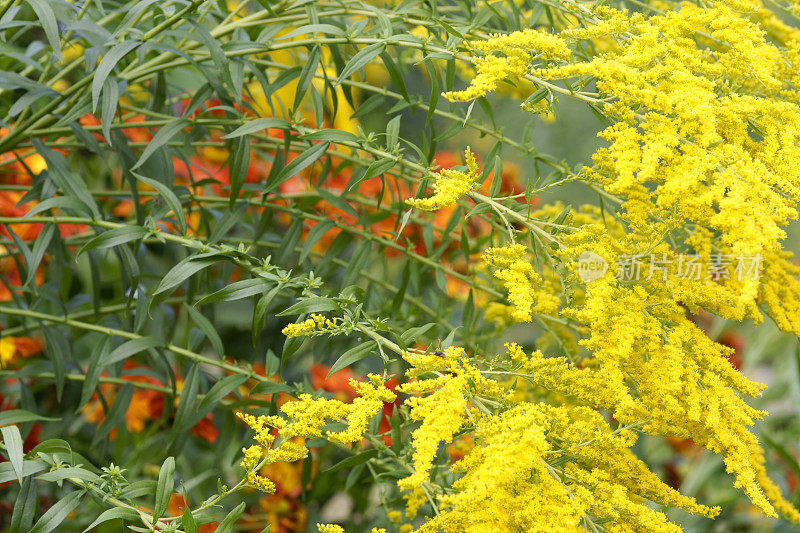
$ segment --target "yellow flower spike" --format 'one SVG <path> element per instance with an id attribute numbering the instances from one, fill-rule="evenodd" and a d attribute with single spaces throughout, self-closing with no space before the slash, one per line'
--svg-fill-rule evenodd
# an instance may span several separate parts
<path id="1" fill-rule="evenodd" d="M 467 173 L 451 169 L 444 169 L 435 174 L 436 180 L 433 186 L 434 195 L 427 198 L 418 199 L 414 198 L 405 200 L 407 204 L 426 211 L 433 211 L 453 204 L 461 197 L 468 193 L 479 176 L 479 170 L 475 159 L 469 147 L 466 148 L 464 157 L 467 168 Z"/>
<path id="2" fill-rule="evenodd" d="M 511 316 L 516 322 L 531 322 L 534 313 L 542 313 L 553 314 L 557 312 L 560 301 L 554 294 L 538 289 L 543 280 L 526 258 L 527 248 L 521 244 L 516 243 L 505 246 L 487 249 L 483 254 L 483 261 L 486 265 L 495 267 L 494 277 L 502 281 L 509 294 L 508 298 L 514 307 Z"/>
<path id="3" fill-rule="evenodd" d="M 474 41 L 470 43 L 470 48 L 475 51 L 485 52 L 485 56 L 471 53 L 477 74 L 466 90 L 443 93 L 444 97 L 452 101 L 469 101 L 494 91 L 502 80 L 515 77 L 521 77 L 528 73 L 529 66 L 535 53 L 547 58 L 564 60 L 569 58 L 570 52 L 563 37 L 546 33 L 540 30 L 527 29 L 506 35 L 493 36 L 484 41 Z M 505 57 L 493 55 L 494 51 L 502 53 Z"/>

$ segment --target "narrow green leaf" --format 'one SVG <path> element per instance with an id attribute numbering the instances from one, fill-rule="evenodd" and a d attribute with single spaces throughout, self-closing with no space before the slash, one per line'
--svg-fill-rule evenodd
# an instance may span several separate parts
<path id="1" fill-rule="evenodd" d="M 313 297 L 298 302 L 282 312 L 277 314 L 277 316 L 296 315 L 329 311 L 334 311 L 339 309 L 339 305 L 332 299 L 325 297 Z"/>
<path id="2" fill-rule="evenodd" d="M 90 482 L 98 485 L 102 483 L 102 479 L 97 475 L 89 471 L 79 467 L 63 467 L 38 476 L 37 479 L 42 481 L 55 482 L 70 478 L 80 479 L 81 480 Z"/>
<path id="3" fill-rule="evenodd" d="M 216 383 L 212 387 L 204 396 L 197 405 L 196 410 L 195 417 L 198 421 L 215 408 L 223 398 L 243 384 L 248 380 L 248 376 L 244 374 L 233 374 L 222 379 Z"/>
<path id="4" fill-rule="evenodd" d="M 198 300 L 194 305 L 197 306 L 209 303 L 224 301 L 233 301 L 264 293 L 271 287 L 271 283 L 263 278 L 254 278 L 235 282 L 221 289 Z"/>
<path id="5" fill-rule="evenodd" d="M 366 357 L 376 347 L 376 343 L 373 340 L 359 345 L 343 353 L 332 366 L 326 378 L 328 378 L 337 372 L 345 368 Z"/>
<path id="6" fill-rule="evenodd" d="M 121 226 L 104 232 L 89 241 L 77 252 L 76 257 L 78 257 L 88 250 L 95 249 L 103 249 L 118 246 L 133 241 L 142 239 L 150 233 L 149 229 L 139 226 Z"/>
<path id="7" fill-rule="evenodd" d="M 106 417 L 100 425 L 92 438 L 91 446 L 93 447 L 105 439 L 112 429 L 125 426 L 125 413 L 126 413 L 133 395 L 134 389 L 132 385 L 128 383 L 121 388 L 116 395 L 113 403 Z"/>
<path id="8" fill-rule="evenodd" d="M 214 533 L 231 533 L 236 522 L 241 516 L 245 510 L 246 504 L 242 502 L 226 516 L 216 529 Z"/>
<path id="9" fill-rule="evenodd" d="M 221 138 L 226 139 L 230 139 L 239 137 L 271 128 L 280 129 L 287 129 L 291 126 L 286 120 L 268 117 L 269 118 L 260 118 L 246 123 Z"/>
<path id="10" fill-rule="evenodd" d="M 82 532 L 85 533 L 91 530 L 100 524 L 111 520 L 118 519 L 129 521 L 138 521 L 140 517 L 139 513 L 133 509 L 125 507 L 113 507 L 115 508 L 108 509 L 102 513 Z"/>
<path id="11" fill-rule="evenodd" d="M 290 387 L 284 383 L 266 381 L 260 383 L 253 388 L 250 392 L 250 394 L 260 394 L 269 395 L 276 394 L 281 392 L 285 392 L 287 393 L 292 391 L 291 387 Z"/>
<path id="12" fill-rule="evenodd" d="M 230 206 L 233 207 L 246 180 L 248 169 L 250 164 L 251 150 L 249 139 L 246 137 L 242 137 L 235 140 L 235 148 L 230 155 L 228 160 L 230 187 Z"/>
<path id="13" fill-rule="evenodd" d="M 195 520 L 191 510 L 188 505 L 183 507 L 182 522 L 182 526 L 184 530 L 184 533 L 198 533 L 198 526 Z"/>
<path id="14" fill-rule="evenodd" d="M 108 355 L 100 359 L 99 366 L 107 366 L 126 359 L 143 351 L 157 347 L 164 347 L 164 340 L 154 337 L 149 336 L 132 339 L 119 346 Z"/>
<path id="15" fill-rule="evenodd" d="M 265 187 L 265 192 L 269 192 L 273 190 L 285 181 L 289 179 L 309 166 L 319 159 L 325 152 L 329 146 L 329 142 L 321 142 L 311 146 L 296 157 L 289 163 L 273 178 L 269 179 Z"/>
<path id="16" fill-rule="evenodd" d="M 167 509 L 170 498 L 173 492 L 174 484 L 174 480 L 175 462 L 174 457 L 169 456 L 163 463 L 159 472 L 156 492 L 155 496 L 154 517 L 156 521 L 162 516 Z"/>
<path id="17" fill-rule="evenodd" d="M 90 399 L 95 390 L 102 372 L 102 366 L 99 361 L 107 358 L 111 349 L 111 336 L 105 336 L 101 342 L 95 342 L 92 351 L 90 355 L 89 362 L 82 387 L 79 403 L 76 412 L 79 412 Z"/>
<path id="18" fill-rule="evenodd" d="M 57 421 L 61 418 L 52 418 L 39 415 L 26 410 L 18 409 L 12 410 L 0 411 L 0 427 L 13 424 L 17 424 L 36 421 Z"/>
<path id="19" fill-rule="evenodd" d="M 149 178 L 133 173 L 136 179 L 148 185 L 157 191 L 161 196 L 174 214 L 182 234 L 185 234 L 187 229 L 185 214 L 181 203 L 177 196 L 171 188 L 163 183 L 157 180 Z"/>
<path id="20" fill-rule="evenodd" d="M 180 131 L 190 124 L 188 120 L 181 118 L 174 118 L 156 132 L 152 139 L 149 143 L 136 163 L 130 170 L 135 170 L 145 163 L 155 151 L 163 146 L 167 143 Z"/>
<path id="21" fill-rule="evenodd" d="M 357 465 L 365 463 L 379 454 L 379 450 L 373 448 L 347 458 L 327 469 L 322 472 L 325 473 L 332 473 L 347 468 L 353 467 Z"/>
<path id="22" fill-rule="evenodd" d="M 28 262 L 26 266 L 27 270 L 27 278 L 24 285 L 29 285 L 34 281 L 37 269 L 45 254 L 56 231 L 56 226 L 52 223 L 48 223 L 44 227 L 34 243 Z"/>
<path id="23" fill-rule="evenodd" d="M 172 289 L 187 280 L 196 273 L 221 260 L 220 256 L 205 254 L 198 254 L 198 255 L 187 257 L 174 266 L 162 279 L 153 294 L 154 297 L 159 294 Z"/>
<path id="24" fill-rule="evenodd" d="M 316 73 L 320 58 L 320 47 L 317 43 L 311 50 L 303 66 L 297 82 L 293 106 L 293 110 L 297 110 L 301 104 L 304 97 Z"/>
<path id="25" fill-rule="evenodd" d="M 61 51 L 57 19 L 52 9 L 45 0 L 26 0 L 33 10 L 40 22 L 53 53 L 53 60 L 57 62 L 61 60 L 62 56 Z"/>
<path id="26" fill-rule="evenodd" d="M 358 143 L 362 140 L 352 133 L 331 128 L 324 129 L 300 136 L 300 139 L 314 141 L 327 141 L 335 143 L 340 142 L 347 142 Z"/>
<path id="27" fill-rule="evenodd" d="M 76 509 L 85 493 L 86 492 L 82 490 L 71 492 L 47 510 L 41 518 L 36 523 L 29 533 L 48 533 L 55 530 L 63 522 L 66 517 Z"/>
<path id="28" fill-rule="evenodd" d="M 302 264 L 313 248 L 317 241 L 335 225 L 333 221 L 326 219 L 317 223 L 309 232 L 304 243 L 299 257 L 298 264 Z"/>
<path id="29" fill-rule="evenodd" d="M 9 528 L 9 533 L 24 533 L 30 530 L 38 505 L 37 485 L 32 478 L 27 477 L 23 479 L 20 491 L 17 496 Z"/>
<path id="30" fill-rule="evenodd" d="M 199 388 L 199 369 L 197 364 L 193 364 L 186 377 L 179 399 L 178 407 L 175 413 L 174 421 L 170 433 L 170 439 L 171 443 L 170 448 L 171 452 L 175 452 L 179 451 L 185 441 L 189 429 L 193 423 L 193 411 L 194 411 Z"/>
<path id="31" fill-rule="evenodd" d="M 94 77 L 92 81 L 92 112 L 96 111 L 101 90 L 106 80 L 117 64 L 121 59 L 140 45 L 140 42 L 132 41 L 127 41 L 116 45 L 107 53 L 103 57 L 94 73 Z"/>
<path id="32" fill-rule="evenodd" d="M 386 44 L 381 42 L 370 45 L 362 49 L 351 58 L 339 75 L 337 80 L 334 86 L 338 85 L 342 81 L 350 77 L 351 75 L 381 54 L 385 50 Z"/>
<path id="33" fill-rule="evenodd" d="M 184 305 L 193 321 L 205 334 L 220 357 L 224 356 L 224 349 L 222 341 L 219 335 L 211 322 L 198 310 L 192 306 L 188 305 Z"/>
<path id="34" fill-rule="evenodd" d="M 23 443 L 18 426 L 14 425 L 0 427 L 6 449 L 8 453 L 10 461 L 17 476 L 18 481 L 22 484 L 23 472 Z"/>

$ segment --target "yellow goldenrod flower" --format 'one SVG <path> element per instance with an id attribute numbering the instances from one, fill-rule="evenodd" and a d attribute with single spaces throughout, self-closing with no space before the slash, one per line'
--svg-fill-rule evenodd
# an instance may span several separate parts
<path id="1" fill-rule="evenodd" d="M 542 282 L 541 278 L 526 258 L 527 250 L 523 245 L 516 243 L 501 247 L 486 249 L 483 254 L 483 263 L 496 268 L 494 276 L 503 282 L 505 287 L 509 294 L 508 298 L 514 307 L 511 315 L 516 322 L 530 322 L 534 313 L 545 313 L 556 314 L 560 301 L 556 295 L 538 289 Z"/>
<path id="2" fill-rule="evenodd" d="M 465 151 L 464 156 L 467 169 L 466 173 L 452 169 L 444 169 L 435 174 L 436 180 L 433 186 L 434 195 L 427 198 L 418 199 L 414 198 L 405 200 L 407 204 L 430 212 L 453 204 L 461 197 L 470 191 L 474 182 L 479 176 L 479 170 L 474 156 L 469 147 Z"/>

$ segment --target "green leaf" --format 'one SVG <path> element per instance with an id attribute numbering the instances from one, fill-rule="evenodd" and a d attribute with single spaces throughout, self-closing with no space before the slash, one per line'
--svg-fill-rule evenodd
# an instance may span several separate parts
<path id="1" fill-rule="evenodd" d="M 376 347 L 376 343 L 373 340 L 359 345 L 343 353 L 332 366 L 326 378 L 347 367 L 364 358 Z"/>
<path id="2" fill-rule="evenodd" d="M 324 219 L 316 224 L 309 232 L 304 243 L 298 260 L 298 264 L 302 264 L 308 255 L 312 250 L 317 241 L 335 225 L 334 222 L 328 219 Z"/>
<path id="3" fill-rule="evenodd" d="M 370 256 L 371 248 L 371 242 L 368 240 L 364 240 L 359 244 L 349 261 L 343 277 L 342 284 L 344 287 L 355 283 L 359 276 L 360 272 L 365 266 Z"/>
<path id="4" fill-rule="evenodd" d="M 362 182 L 383 174 L 393 168 L 396 163 L 394 159 L 388 158 L 384 158 L 373 162 L 369 165 L 362 177 L 348 184 L 347 191 L 353 190 Z"/>
<path id="5" fill-rule="evenodd" d="M 154 348 L 164 346 L 164 340 L 150 336 L 132 339 L 119 346 L 108 355 L 100 359 L 99 366 L 105 366 L 110 365 L 128 358 L 143 351 Z"/>
<path id="6" fill-rule="evenodd" d="M 91 214 L 97 218 L 101 218 L 98 206 L 88 188 L 86 181 L 75 173 L 71 171 L 68 163 L 66 159 L 62 154 L 51 149 L 38 138 L 30 140 L 37 152 L 44 158 L 47 165 L 47 176 L 63 191 L 66 196 L 71 197 L 82 203 Z"/>
<path id="7" fill-rule="evenodd" d="M 187 280 L 193 275 L 198 272 L 221 260 L 221 257 L 215 254 L 198 254 L 184 259 L 174 266 L 162 279 L 153 294 L 154 297 L 159 294 L 172 289 Z"/>
<path id="8" fill-rule="evenodd" d="M 362 49 L 351 58 L 339 75 L 337 80 L 334 86 L 335 86 L 374 59 L 385 50 L 386 44 L 382 42 L 378 42 L 368 46 Z"/>
<path id="9" fill-rule="evenodd" d="M 111 229 L 100 234 L 89 241 L 77 252 L 76 257 L 78 257 L 88 250 L 95 249 L 103 249 L 118 246 L 133 241 L 142 239 L 150 233 L 149 229 L 139 226 L 130 226 L 126 225 Z"/>
<path id="10" fill-rule="evenodd" d="M 322 472 L 325 473 L 330 473 L 338 471 L 345 468 L 349 468 L 361 464 L 365 463 L 379 454 L 379 450 L 374 448 L 347 458 L 327 469 Z"/>
<path id="11" fill-rule="evenodd" d="M 23 463 L 23 467 L 22 474 L 23 478 L 27 477 L 47 469 L 49 465 L 41 461 L 25 460 Z M 0 465 L 0 483 L 6 483 L 18 478 L 10 462 L 2 462 Z"/>
<path id="12" fill-rule="evenodd" d="M 395 87 L 405 100 L 406 102 L 410 102 L 410 100 L 402 73 L 401 73 L 400 69 L 388 52 L 382 52 L 380 56 L 386 68 Z"/>
<path id="13" fill-rule="evenodd" d="M 246 504 L 242 502 L 226 516 L 224 520 L 219 524 L 214 533 L 231 533 L 236 522 L 241 516 L 245 510 Z"/>
<path id="14" fill-rule="evenodd" d="M 9 459 L 20 483 L 22 483 L 23 473 L 23 443 L 18 426 L 14 425 L 0 427 L 6 449 L 8 453 Z"/>
<path id="15" fill-rule="evenodd" d="M 246 180 L 248 169 L 250 164 L 251 150 L 250 143 L 247 137 L 242 137 L 234 141 L 236 145 L 228 160 L 230 187 L 230 206 L 233 207 Z"/>
<path id="16" fill-rule="evenodd" d="M 171 452 L 178 452 L 185 442 L 189 428 L 194 424 L 193 415 L 199 388 L 199 369 L 197 364 L 194 364 L 187 374 L 186 379 L 179 398 L 178 407 L 175 413 L 174 420 L 170 433 L 170 437 L 171 443 L 170 448 Z"/>
<path id="17" fill-rule="evenodd" d="M 423 336 L 429 331 L 437 325 L 434 323 L 429 323 L 418 327 L 412 328 L 406 331 L 401 335 L 401 339 L 404 344 L 408 345 L 413 342 L 418 342 L 423 339 Z"/>
<path id="18" fill-rule="evenodd" d="M 301 26 L 286 34 L 276 38 L 278 41 L 290 39 L 298 35 L 314 33 L 324 33 L 339 36 L 345 36 L 346 32 L 342 29 L 336 26 L 329 24 L 310 24 Z"/>
<path id="19" fill-rule="evenodd" d="M 48 533 L 55 530 L 63 522 L 66 517 L 76 509 L 86 491 L 80 490 L 71 492 L 47 510 L 41 518 L 36 523 L 29 533 Z"/>
<path id="20" fill-rule="evenodd" d="M 51 482 L 55 482 L 70 478 L 79 479 L 83 481 L 87 481 L 98 485 L 102 483 L 102 479 L 97 475 L 89 471 L 79 467 L 64 467 L 48 472 L 37 477 L 38 480 Z"/>
<path id="21" fill-rule="evenodd" d="M 224 349 L 222 341 L 219 335 L 211 322 L 198 310 L 192 306 L 184 305 L 193 321 L 205 334 L 220 357 L 224 356 Z"/>
<path id="22" fill-rule="evenodd" d="M 234 374 L 226 377 L 215 383 L 212 387 L 199 402 L 196 408 L 195 419 L 199 421 L 216 407 L 222 399 L 243 384 L 248 380 L 248 376 L 244 374 Z"/>
<path id="23" fill-rule="evenodd" d="M 111 520 L 118 519 L 129 521 L 136 521 L 140 520 L 140 515 L 136 510 L 125 507 L 113 507 L 115 508 L 108 509 L 99 515 L 82 533 L 85 533 L 91 530 L 100 524 Z"/>
<path id="24" fill-rule="evenodd" d="M 113 428 L 125 426 L 125 414 L 130 404 L 134 390 L 133 385 L 127 382 L 118 392 L 114 398 L 113 404 L 109 410 L 106 417 L 100 425 L 92 438 L 91 446 L 93 447 L 106 438 Z"/>
<path id="25" fill-rule="evenodd" d="M 269 395 L 276 394 L 282 392 L 288 393 L 292 391 L 291 387 L 284 383 L 273 382 L 269 381 L 263 381 L 255 386 L 250 392 L 250 394 L 260 394 Z"/>
<path id="26" fill-rule="evenodd" d="M 37 16 L 40 22 L 53 53 L 53 60 L 57 62 L 62 59 L 57 19 L 52 9 L 45 0 L 26 0 Z"/>
<path id="27" fill-rule="evenodd" d="M 42 329 L 45 340 L 47 355 L 53 365 L 53 370 L 56 380 L 56 397 L 60 400 L 64 385 L 66 362 L 71 346 L 65 335 L 61 330 L 54 327 L 47 327 Z"/>
<path id="28" fill-rule="evenodd" d="M 361 138 L 349 132 L 330 128 L 327 128 L 300 136 L 300 139 L 312 141 L 327 141 L 335 143 L 340 142 L 348 142 L 357 143 L 361 142 Z"/>
<path id="29" fill-rule="evenodd" d="M 104 84 L 102 92 L 102 101 L 100 117 L 101 121 L 103 136 L 111 146 L 112 143 L 111 128 L 116 112 L 119 101 L 119 86 L 113 80 L 107 79 Z M 95 137 L 88 136 L 93 142 Z"/>
<path id="30" fill-rule="evenodd" d="M 79 412 L 90 399 L 95 390 L 102 372 L 102 368 L 100 361 L 107 358 L 111 348 L 111 336 L 105 336 L 101 342 L 95 342 L 90 356 L 88 365 L 81 391 L 81 395 L 76 412 Z"/>
<path id="31" fill-rule="evenodd" d="M 268 118 L 260 118 L 246 123 L 221 138 L 226 139 L 230 139 L 239 137 L 271 128 L 284 129 L 288 129 L 291 125 L 285 120 L 270 117 Z"/>
<path id="32" fill-rule="evenodd" d="M 293 110 L 297 110 L 301 104 L 304 97 L 315 75 L 320 58 L 320 47 L 317 43 L 311 50 L 303 66 L 297 82 L 295 96 L 293 106 Z"/>
<path id="33" fill-rule="evenodd" d="M 45 254 L 55 233 L 56 229 L 55 224 L 47 223 L 44 227 L 34 243 L 28 262 L 26 266 L 27 272 L 27 278 L 24 285 L 29 285 L 34 281 L 37 269 Z"/>
<path id="34" fill-rule="evenodd" d="M 330 204 L 337 208 L 350 214 L 359 219 L 359 213 L 344 199 L 344 195 L 336 195 L 322 188 L 314 186 L 314 188 L 321 197 Z"/>
<path id="35" fill-rule="evenodd" d="M 181 203 L 177 196 L 170 187 L 155 179 L 147 178 L 135 173 L 132 173 L 138 180 L 148 185 L 157 191 L 161 196 L 174 214 L 182 234 L 185 234 L 187 229 L 185 214 Z"/>
<path id="36" fill-rule="evenodd" d="M 235 282 L 221 289 L 198 300 L 194 305 L 197 306 L 209 303 L 224 301 L 233 301 L 264 293 L 272 286 L 270 282 L 262 278 L 254 278 Z"/>
<path id="37" fill-rule="evenodd" d="M 167 143 L 180 131 L 190 124 L 188 120 L 181 118 L 174 118 L 156 132 L 152 139 L 148 144 L 137 162 L 130 170 L 135 170 L 145 163 L 155 151 L 163 146 Z"/>
<path id="38" fill-rule="evenodd" d="M 115 46 L 106 54 L 103 57 L 94 73 L 94 77 L 92 83 L 92 112 L 96 111 L 101 90 L 103 87 L 106 79 L 120 60 L 140 45 L 140 42 L 130 41 L 126 41 Z"/>
<path id="39" fill-rule="evenodd" d="M 190 508 L 188 505 L 183 507 L 182 524 L 185 533 L 198 533 L 198 527 Z"/>
<path id="40" fill-rule="evenodd" d="M 156 521 L 162 516 L 167 509 L 170 498 L 173 492 L 174 484 L 174 480 L 175 462 L 174 457 L 169 456 L 163 463 L 159 472 L 156 492 L 155 496 L 154 519 Z"/>
<path id="41" fill-rule="evenodd" d="M 276 176 L 269 179 L 265 187 L 265 192 L 269 192 L 273 190 L 281 184 L 306 168 L 315 162 L 324 154 L 328 147 L 329 142 L 321 142 L 311 146 L 296 157 L 279 172 Z"/>
<path id="42" fill-rule="evenodd" d="M 17 495 L 13 513 L 10 524 L 9 533 L 24 533 L 30 530 L 38 504 L 37 486 L 35 482 L 32 478 L 25 478 L 22 482 L 22 487 Z"/>
<path id="43" fill-rule="evenodd" d="M 57 421 L 61 418 L 53 418 L 41 416 L 26 410 L 18 409 L 12 410 L 0 411 L 0 427 L 13 424 L 17 424 L 36 421 Z"/>
<path id="44" fill-rule="evenodd" d="M 325 297 L 313 297 L 298 302 L 282 312 L 277 314 L 277 316 L 297 315 L 304 314 L 339 310 L 339 306 L 333 299 Z"/>
<path id="45" fill-rule="evenodd" d="M 75 198 L 67 196 L 57 196 L 43 201 L 32 207 L 22 218 L 31 217 L 44 211 L 55 208 L 58 209 L 68 209 L 79 212 L 91 213 L 90 211 L 86 211 L 85 206 L 81 201 Z"/>

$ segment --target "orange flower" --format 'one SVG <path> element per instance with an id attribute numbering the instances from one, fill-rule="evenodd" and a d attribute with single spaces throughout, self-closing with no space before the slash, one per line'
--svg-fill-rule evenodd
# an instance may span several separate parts
<path id="1" fill-rule="evenodd" d="M 356 397 L 356 392 L 349 384 L 350 379 L 364 380 L 357 377 L 350 368 L 342 369 L 331 376 L 327 377 L 331 367 L 316 362 L 311 368 L 309 372 L 312 386 L 315 390 L 321 389 L 334 394 L 336 399 L 349 403 Z"/>
<path id="2" fill-rule="evenodd" d="M 19 360 L 37 355 L 42 352 L 44 346 L 42 340 L 38 338 L 21 337 L 5 336 L 0 339 L 0 366 L 7 367 L 19 361 Z"/>

